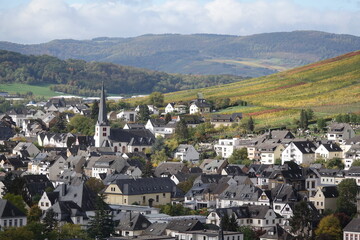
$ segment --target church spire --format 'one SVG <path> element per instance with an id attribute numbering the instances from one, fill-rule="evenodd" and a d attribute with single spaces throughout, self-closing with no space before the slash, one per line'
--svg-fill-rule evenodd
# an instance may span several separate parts
<path id="1" fill-rule="evenodd" d="M 101 97 L 100 96 L 99 111 L 97 124 L 100 125 L 105 126 L 109 125 L 107 117 L 106 102 L 106 98 L 104 86 L 104 82 L 102 82 Z"/>

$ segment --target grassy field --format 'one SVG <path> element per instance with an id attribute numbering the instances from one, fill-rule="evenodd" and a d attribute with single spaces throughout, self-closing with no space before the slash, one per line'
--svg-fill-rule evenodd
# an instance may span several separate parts
<path id="1" fill-rule="evenodd" d="M 241 100 L 247 101 L 252 107 L 236 107 L 223 110 L 221 113 L 243 112 L 245 115 L 251 115 L 261 126 L 272 125 L 282 125 L 290 122 L 299 117 L 300 109 L 305 109 L 309 108 L 313 109 L 316 117 L 326 117 L 333 116 L 340 113 L 360 113 L 360 50 L 334 58 L 297 68 L 263 77 L 250 79 L 230 84 L 194 90 L 190 90 L 166 94 L 165 99 L 166 102 L 178 101 L 187 101 L 196 98 L 198 92 L 203 93 L 204 97 L 208 99 L 228 98 L 232 101 Z"/>
<path id="2" fill-rule="evenodd" d="M 12 94 L 17 93 L 25 94 L 25 93 L 30 91 L 32 92 L 34 96 L 45 97 L 52 97 L 60 94 L 53 91 L 48 88 L 52 85 L 44 85 L 38 86 L 40 85 L 36 85 L 20 84 L 16 83 L 14 84 L 0 84 L 0 91 L 3 91 L 8 92 Z"/>

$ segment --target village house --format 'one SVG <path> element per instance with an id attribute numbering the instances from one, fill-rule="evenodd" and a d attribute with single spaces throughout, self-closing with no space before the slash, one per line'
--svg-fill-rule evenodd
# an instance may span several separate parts
<path id="1" fill-rule="evenodd" d="M 323 143 L 319 145 L 319 146 L 315 151 L 315 155 L 316 159 L 322 158 L 321 159 L 329 160 L 335 158 L 342 158 L 343 154 L 342 149 L 335 143 Z"/>
<path id="2" fill-rule="evenodd" d="M 174 154 L 174 158 L 180 159 L 182 161 L 194 163 L 197 163 L 200 157 L 200 155 L 198 151 L 191 145 L 187 144 L 180 144 L 176 150 L 176 151 Z"/>
<path id="3" fill-rule="evenodd" d="M 327 139 L 331 141 L 334 141 L 338 143 L 343 143 L 345 140 L 353 138 L 355 135 L 355 133 L 351 126 L 347 123 L 332 123 L 332 124 L 328 126 Z"/>
<path id="4" fill-rule="evenodd" d="M 338 198 L 339 194 L 336 186 L 319 186 L 317 191 L 315 195 L 309 198 L 309 199 L 314 205 L 317 210 L 318 208 L 318 210 L 320 214 L 324 213 L 327 209 L 331 210 L 336 209 L 336 202 Z"/>
<path id="5" fill-rule="evenodd" d="M 106 202 L 109 204 L 122 205 L 131 205 L 135 204 L 152 206 L 163 205 L 170 203 L 175 196 L 180 193 L 175 184 L 168 178 L 142 178 L 140 179 L 128 179 L 118 180 L 110 184 L 105 188 L 104 193 L 106 196 Z"/>
<path id="6" fill-rule="evenodd" d="M 133 110 L 123 110 L 119 112 L 116 116 L 116 118 L 126 122 L 131 122 L 131 123 L 136 121 L 138 112 L 137 112 Z"/>
<path id="7" fill-rule="evenodd" d="M 234 123 L 239 123 L 242 118 L 242 113 L 235 113 L 231 114 L 215 114 L 211 116 L 211 118 L 210 122 L 215 128 L 223 126 L 230 126 Z"/>
<path id="8" fill-rule="evenodd" d="M 1 199 L 0 200 L 0 229 L 3 229 L 9 227 L 19 227 L 26 226 L 27 224 L 27 218 L 26 214 L 21 211 L 15 206 L 7 200 Z"/>
<path id="9" fill-rule="evenodd" d="M 315 161 L 315 153 L 316 147 L 313 142 L 307 141 L 293 141 L 286 147 L 282 154 L 282 158 L 281 159 L 283 164 L 288 161 L 293 161 L 300 165 L 301 164 L 309 164 Z"/>

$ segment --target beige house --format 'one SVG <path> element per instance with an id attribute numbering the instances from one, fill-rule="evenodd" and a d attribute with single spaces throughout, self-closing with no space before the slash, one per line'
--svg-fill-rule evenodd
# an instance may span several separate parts
<path id="1" fill-rule="evenodd" d="M 314 203 L 315 208 L 319 210 L 320 213 L 322 213 L 327 209 L 336 209 L 336 202 L 339 195 L 336 186 L 319 186 L 317 191 L 315 195 L 314 196 L 309 198 L 310 201 Z"/>
<path id="2" fill-rule="evenodd" d="M 263 164 L 275 164 L 276 159 L 281 159 L 281 155 L 285 148 L 283 145 L 278 143 L 264 142 L 265 143 L 260 143 L 257 147 L 259 153 L 260 151 L 260 158 L 261 156 L 260 162 Z"/>
<path id="3" fill-rule="evenodd" d="M 343 154 L 343 152 L 339 145 L 338 145 L 334 143 L 328 143 L 326 144 L 321 144 L 315 151 L 315 156 L 317 159 L 321 158 L 327 160 L 329 160 L 335 158 L 342 158 Z"/>
<path id="4" fill-rule="evenodd" d="M 152 206 L 155 205 L 164 205 L 170 203 L 172 198 L 176 193 L 177 188 L 173 181 L 170 180 L 170 178 L 143 178 L 139 179 L 122 179 L 108 185 L 103 193 L 106 195 L 106 201 L 108 204 L 121 205 L 131 205 L 135 204 Z"/>

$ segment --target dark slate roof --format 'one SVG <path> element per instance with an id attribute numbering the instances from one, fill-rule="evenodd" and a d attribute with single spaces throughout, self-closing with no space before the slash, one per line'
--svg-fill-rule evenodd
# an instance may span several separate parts
<path id="1" fill-rule="evenodd" d="M 235 165 L 231 165 L 231 164 L 227 166 L 224 169 L 228 175 L 235 176 L 245 175 L 240 167 L 241 166 Z"/>
<path id="2" fill-rule="evenodd" d="M 0 218 L 4 218 L 21 217 L 26 217 L 26 214 L 25 214 L 16 207 L 11 203 L 8 200 L 0 199 Z"/>
<path id="3" fill-rule="evenodd" d="M 64 221 L 72 223 L 71 218 L 71 217 L 82 216 L 85 218 L 87 218 L 86 214 L 85 213 L 82 209 L 82 208 L 72 201 L 57 201 L 51 208 L 55 211 L 53 212 L 60 214 L 61 212 L 61 219 L 58 220 L 63 221 Z"/>
<path id="4" fill-rule="evenodd" d="M 76 185 L 60 184 L 54 191 L 54 192 L 58 192 L 59 196 L 60 201 L 73 201 L 85 211 L 91 211 L 96 209 L 96 197 L 97 195 L 89 189 L 85 183 L 83 182 L 82 184 Z"/>
<path id="5" fill-rule="evenodd" d="M 109 139 L 110 139 L 117 142 L 125 142 L 133 146 L 137 146 L 152 145 L 155 141 L 155 136 L 147 129 L 110 129 L 110 134 Z"/>
<path id="6" fill-rule="evenodd" d="M 342 152 L 342 149 L 335 143 L 329 143 L 325 144 L 321 144 L 330 152 Z"/>
<path id="7" fill-rule="evenodd" d="M 335 186 L 323 186 L 321 190 L 324 195 L 325 198 L 336 198 L 340 195 L 339 194 L 337 190 L 337 187 Z"/>
<path id="8" fill-rule="evenodd" d="M 0 121 L 0 140 L 7 140 L 15 135 L 15 131 L 12 129 L 10 125 L 3 121 Z"/>
<path id="9" fill-rule="evenodd" d="M 202 230 L 204 229 L 204 226 L 199 220 L 195 219 L 178 219 L 176 220 L 171 220 L 168 224 L 166 228 L 167 229 L 174 231 L 183 232 L 187 231 Z"/>
<path id="10" fill-rule="evenodd" d="M 121 190 L 124 195 L 135 195 L 142 194 L 157 193 L 161 193 L 172 192 L 175 187 L 176 189 L 176 186 L 174 182 L 168 178 L 142 178 L 138 179 L 121 179 L 116 181 L 116 183 Z"/>
<path id="11" fill-rule="evenodd" d="M 165 232 L 165 231 L 168 224 L 166 223 L 154 222 L 146 229 L 144 231 L 142 235 L 147 236 L 160 236 L 166 233 Z"/>
<path id="12" fill-rule="evenodd" d="M 184 163 L 180 162 L 163 162 L 157 166 L 154 172 L 155 177 L 159 177 L 164 174 L 168 174 L 167 173 L 171 175 L 181 172 L 188 172 L 188 168 L 186 167 Z"/>
<path id="13" fill-rule="evenodd" d="M 59 196 L 59 192 L 47 192 L 46 194 L 52 205 L 57 201 L 58 201 Z"/>
<path id="14" fill-rule="evenodd" d="M 162 127 L 166 126 L 166 121 L 163 119 L 149 119 L 150 123 L 155 127 Z"/>
<path id="15" fill-rule="evenodd" d="M 360 232 L 360 218 L 355 218 L 351 220 L 346 226 L 343 230 L 345 233 L 345 231 L 350 232 Z"/>
<path id="16" fill-rule="evenodd" d="M 151 223 L 146 217 L 139 213 L 125 213 L 120 219 L 120 221 L 116 229 L 122 231 L 130 231 L 143 230 L 147 228 L 151 225 Z"/>
<path id="17" fill-rule="evenodd" d="M 304 154 L 311 154 L 315 152 L 316 148 L 315 144 L 313 142 L 307 141 L 293 141 L 292 143 Z"/>
<path id="18" fill-rule="evenodd" d="M 269 239 L 286 240 L 292 240 L 296 238 L 293 236 L 283 228 L 277 224 L 276 226 L 272 227 L 266 231 L 267 232 L 259 237 L 262 239 Z"/>

